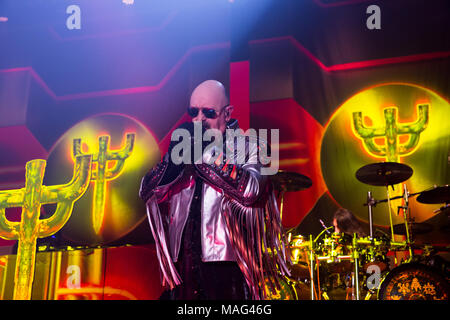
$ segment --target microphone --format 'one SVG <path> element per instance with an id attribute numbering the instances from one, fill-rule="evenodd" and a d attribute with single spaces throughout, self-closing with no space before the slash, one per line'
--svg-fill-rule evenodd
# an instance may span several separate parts
<path id="1" fill-rule="evenodd" d="M 172 157 L 172 151 L 177 144 L 178 146 L 178 154 L 174 155 L 176 164 L 193 164 L 202 158 L 204 146 L 203 136 L 206 129 L 204 125 L 200 122 L 184 122 L 177 127 L 172 133 L 171 140 L 169 147 L 169 151 Z"/>

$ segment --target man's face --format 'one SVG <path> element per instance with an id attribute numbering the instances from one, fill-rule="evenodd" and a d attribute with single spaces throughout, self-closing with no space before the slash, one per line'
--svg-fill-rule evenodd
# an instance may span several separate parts
<path id="1" fill-rule="evenodd" d="M 198 114 L 192 117 L 192 122 L 200 121 L 205 129 L 216 129 L 225 132 L 227 122 L 230 120 L 231 116 L 232 106 L 230 106 L 224 90 L 220 83 L 210 81 L 206 81 L 197 87 L 192 94 L 190 101 L 190 108 L 198 109 Z"/>
<path id="2" fill-rule="evenodd" d="M 225 132 L 226 125 L 227 121 L 226 106 L 221 106 L 217 105 L 213 106 L 205 106 L 191 105 L 191 108 L 199 109 L 198 115 L 192 118 L 192 122 L 200 121 L 205 129 L 217 129 L 221 131 L 221 132 Z"/>
<path id="3" fill-rule="evenodd" d="M 334 232 L 336 233 L 340 233 L 340 230 L 338 226 L 337 221 L 336 219 L 333 219 L 333 225 L 335 229 Z"/>

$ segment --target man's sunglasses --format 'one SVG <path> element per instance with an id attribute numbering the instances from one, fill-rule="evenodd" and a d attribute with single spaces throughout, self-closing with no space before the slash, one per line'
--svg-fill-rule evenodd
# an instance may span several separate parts
<path id="1" fill-rule="evenodd" d="M 217 111 L 215 109 L 211 108 L 202 108 L 188 107 L 187 111 L 189 116 L 190 116 L 193 118 L 197 117 L 200 111 L 203 113 L 206 118 L 211 119 L 216 119 L 228 105 L 222 107 L 220 112 L 218 114 Z"/>

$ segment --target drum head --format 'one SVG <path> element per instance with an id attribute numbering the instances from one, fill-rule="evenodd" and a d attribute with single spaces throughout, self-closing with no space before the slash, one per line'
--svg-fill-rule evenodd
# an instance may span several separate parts
<path id="1" fill-rule="evenodd" d="M 411 263 L 402 265 L 392 270 L 381 283 L 378 295 L 378 300 L 448 300 L 450 295 L 450 288 L 448 282 L 440 272 L 430 267 L 415 263 Z"/>

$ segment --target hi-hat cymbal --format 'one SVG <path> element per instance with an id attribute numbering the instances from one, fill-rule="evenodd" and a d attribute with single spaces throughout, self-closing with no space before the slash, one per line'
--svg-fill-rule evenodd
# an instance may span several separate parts
<path id="1" fill-rule="evenodd" d="M 412 222 L 414 223 L 409 223 L 410 229 L 413 234 L 423 234 L 431 232 L 433 230 L 433 226 L 431 224 L 425 223 L 416 223 Z M 393 226 L 394 234 L 405 235 L 406 235 L 406 229 L 405 224 L 397 224 Z"/>
<path id="2" fill-rule="evenodd" d="M 275 189 L 281 191 L 298 191 L 306 189 L 312 186 L 312 180 L 306 176 L 295 172 L 280 171 L 278 173 L 270 177 Z"/>
<path id="3" fill-rule="evenodd" d="M 357 170 L 356 174 L 356 178 L 363 183 L 375 186 L 385 186 L 394 185 L 402 182 L 407 180 L 412 176 L 413 172 L 412 168 L 407 165 L 394 162 L 382 162 L 380 163 L 375 163 L 364 166 Z"/>
<path id="4" fill-rule="evenodd" d="M 418 202 L 426 204 L 431 204 L 450 203 L 450 188 L 449 184 L 444 186 L 438 187 L 433 188 L 433 189 L 421 192 L 417 199 Z"/>

